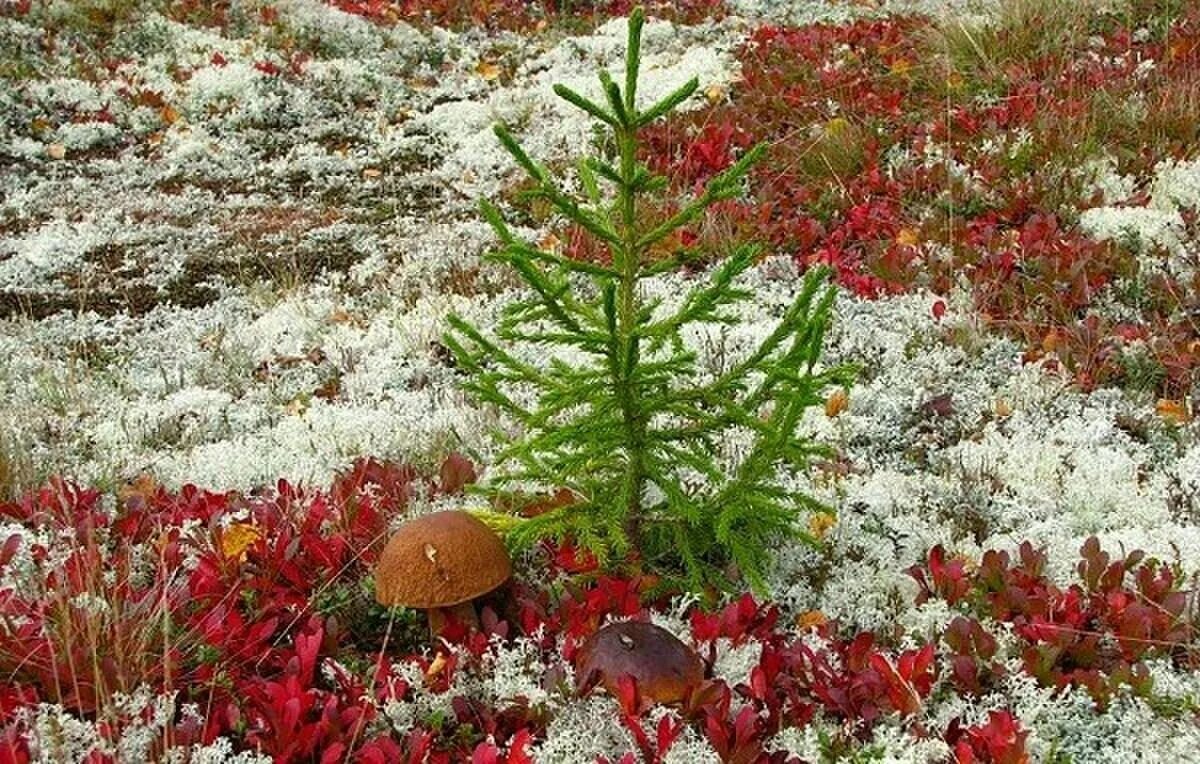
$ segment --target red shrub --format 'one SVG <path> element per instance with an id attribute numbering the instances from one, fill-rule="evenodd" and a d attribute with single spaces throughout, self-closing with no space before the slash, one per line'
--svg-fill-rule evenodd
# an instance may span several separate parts
<path id="1" fill-rule="evenodd" d="M 931 549 L 927 566 L 910 570 L 922 589 L 921 600 L 934 596 L 1013 625 L 1015 634 L 1024 641 L 1024 669 L 1047 686 L 1058 687 L 1073 684 L 1086 687 L 1102 706 L 1118 685 L 1125 684 L 1142 693 L 1149 690 L 1148 672 L 1139 661 L 1150 654 L 1184 658 L 1195 629 L 1186 612 L 1187 597 L 1169 566 L 1146 559 L 1139 551 L 1114 561 L 1093 537 L 1083 545 L 1078 569 L 1082 583 L 1061 590 L 1044 575 L 1045 555 L 1026 542 L 1019 549 L 1020 561 L 1014 564 L 1007 552 L 987 551 L 977 570 L 968 573 L 960 566 L 946 567 L 941 546 Z M 953 680 L 962 691 L 979 693 L 983 685 L 1003 672 L 995 661 L 996 643 L 973 619 L 959 616 L 950 625 L 943 639 L 952 652 Z"/>

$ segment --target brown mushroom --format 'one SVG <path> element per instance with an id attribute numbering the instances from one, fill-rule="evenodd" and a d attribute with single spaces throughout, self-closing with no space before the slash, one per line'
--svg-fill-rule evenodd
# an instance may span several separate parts
<path id="1" fill-rule="evenodd" d="M 383 605 L 408 607 L 428 610 L 431 633 L 436 639 L 449 615 L 469 625 L 478 626 L 478 620 L 471 601 L 497 588 L 511 576 L 511 562 L 502 540 L 485 524 L 468 513 L 459 511 L 441 511 L 417 517 L 404 523 L 390 539 L 381 556 L 375 572 L 376 598 Z"/>
<path id="2" fill-rule="evenodd" d="M 584 692 L 597 682 L 602 683 L 609 693 L 617 696 L 619 680 L 625 675 L 633 678 L 642 697 L 657 703 L 667 704 L 682 702 L 688 691 L 704 679 L 704 664 L 699 655 L 668 631 L 651 623 L 635 621 L 613 623 L 595 632 L 578 650 L 575 660 L 578 688 Z"/>

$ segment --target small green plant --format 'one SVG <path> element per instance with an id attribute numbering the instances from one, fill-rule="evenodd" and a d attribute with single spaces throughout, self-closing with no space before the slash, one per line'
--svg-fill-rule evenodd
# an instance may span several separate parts
<path id="1" fill-rule="evenodd" d="M 543 250 L 515 236 L 494 205 L 480 204 L 504 246 L 488 256 L 517 270 L 532 296 L 507 306 L 491 339 L 455 315 L 444 341 L 468 376 L 467 390 L 513 419 L 523 433 L 498 455 L 499 472 L 485 490 L 498 491 L 523 483 L 570 489 L 578 500 L 513 525 L 509 537 L 518 548 L 542 538 L 571 539 L 607 563 L 635 553 L 647 567 L 698 590 L 746 581 L 761 590 L 772 544 L 785 536 L 802 536 L 800 513 L 829 511 L 810 497 L 782 486 L 780 469 L 805 466 L 809 457 L 825 449 L 794 434 L 805 409 L 820 402 L 826 387 L 851 383 L 850 368 L 817 368 L 834 295 L 822 270 L 809 271 L 777 326 L 754 351 L 715 374 L 706 372 L 682 338 L 691 324 L 736 324 L 735 306 L 753 298 L 737 281 L 758 259 L 755 246 L 738 246 L 671 309 L 640 294 L 640 283 L 710 255 L 685 248 L 661 256 L 662 243 L 701 218 L 713 203 L 739 196 L 748 170 L 765 149 L 757 145 L 674 212 L 656 217 L 650 211 L 672 208 L 664 193 L 668 182 L 638 161 L 638 131 L 683 103 L 699 86 L 694 79 L 647 109 L 638 108 L 636 98 L 643 13 L 631 13 L 624 89 L 604 71 L 599 75 L 607 103 L 603 106 L 564 86 L 554 88 L 559 96 L 600 121 L 608 132 L 608 156 L 584 159 L 577 168 L 582 195 L 570 196 L 542 165 L 531 159 L 501 124 L 494 129 L 500 141 L 533 181 L 523 198 L 548 205 L 595 240 L 606 255 L 600 262 L 579 260 Z M 721 443 L 739 430 L 750 444 L 737 462 L 720 459 Z M 530 362 L 521 349 L 535 348 L 544 362 Z M 571 362 L 550 352 L 556 349 L 570 353 Z M 530 392 L 537 400 L 530 408 L 522 402 Z"/>

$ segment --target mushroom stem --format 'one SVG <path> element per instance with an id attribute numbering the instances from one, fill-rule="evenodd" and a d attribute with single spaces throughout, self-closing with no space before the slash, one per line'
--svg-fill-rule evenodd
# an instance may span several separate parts
<path id="1" fill-rule="evenodd" d="M 470 600 L 450 607 L 442 608 L 433 608 L 428 611 L 428 615 L 431 638 L 435 642 L 450 618 L 454 619 L 466 625 L 469 629 L 478 630 L 480 625 L 474 605 Z"/>

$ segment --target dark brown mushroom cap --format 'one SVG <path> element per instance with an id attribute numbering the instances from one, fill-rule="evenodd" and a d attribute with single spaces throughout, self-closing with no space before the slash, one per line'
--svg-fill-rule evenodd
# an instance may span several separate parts
<path id="1" fill-rule="evenodd" d="M 463 511 L 443 511 L 417 517 L 404 523 L 390 539 L 380 558 L 375 572 L 376 598 L 381 604 L 404 606 L 423 609 L 450 607 L 473 599 L 497 588 L 512 575 L 511 561 L 500 537 L 480 520 Z"/>
<path id="2" fill-rule="evenodd" d="M 633 677 L 642 696 L 659 703 L 674 703 L 682 701 L 689 689 L 699 684 L 704 679 L 704 664 L 699 655 L 668 631 L 651 623 L 636 621 L 627 621 L 611 624 L 595 632 L 578 650 L 575 661 L 578 686 L 583 690 L 599 680 L 611 694 L 617 694 L 619 679 L 624 676 Z"/>

